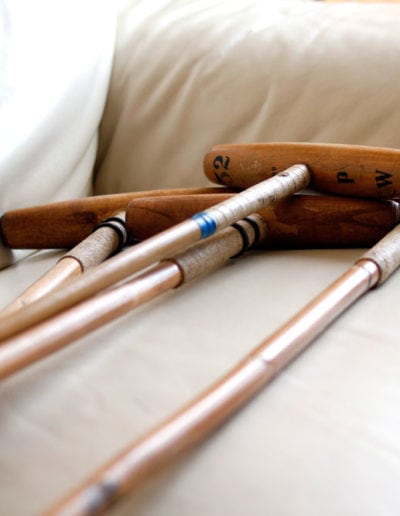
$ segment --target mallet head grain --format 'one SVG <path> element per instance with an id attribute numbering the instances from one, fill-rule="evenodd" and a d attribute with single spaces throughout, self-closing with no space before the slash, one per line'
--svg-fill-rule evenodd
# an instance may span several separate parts
<path id="1" fill-rule="evenodd" d="M 155 190 L 96 196 L 52 203 L 7 211 L 0 217 L 0 242 L 6 247 L 14 249 L 72 249 L 91 234 L 96 227 L 105 219 L 120 211 L 125 211 L 127 206 L 132 199 L 148 196 L 179 195 L 207 193 L 214 193 L 224 190 L 219 187 L 209 188 L 188 188 Z"/>
<path id="2" fill-rule="evenodd" d="M 260 243 L 259 248 L 334 248 L 347 247 L 360 248 L 369 247 L 375 243 L 394 227 L 399 218 L 398 204 L 394 201 L 388 201 L 332 196 L 302 195 L 293 195 L 259 211 L 267 226 L 266 238 Z M 181 222 L 195 213 L 206 209 L 227 198 L 233 194 L 220 194 L 154 197 L 135 199 L 128 206 L 126 214 L 127 229 L 131 236 L 139 240 L 144 240 L 172 226 Z"/>
<path id="3" fill-rule="evenodd" d="M 324 193 L 350 196 L 389 199 L 400 197 L 400 150 L 388 148 L 333 144 L 311 143 L 255 143 L 251 144 L 235 144 L 215 145 L 204 157 L 204 172 L 211 181 L 232 187 L 246 188 L 276 174 L 294 163 L 305 163 L 312 174 L 311 188 Z"/>

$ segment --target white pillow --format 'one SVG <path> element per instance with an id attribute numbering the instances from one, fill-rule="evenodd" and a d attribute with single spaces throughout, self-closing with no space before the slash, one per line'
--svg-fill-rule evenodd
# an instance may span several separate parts
<path id="1" fill-rule="evenodd" d="M 5 0 L 0 5 L 0 38 L 2 43 L 0 65 L 0 212 L 20 207 L 87 195 L 92 190 L 92 173 L 97 147 L 97 132 L 104 105 L 111 69 L 115 37 L 116 15 L 115 8 L 96 0 L 72 0 L 55 2 L 50 0 L 38 0 L 34 2 L 19 0 Z M 0 246 L 0 268 L 12 260 L 11 253 Z"/>
<path id="2" fill-rule="evenodd" d="M 209 184 L 202 173 L 202 157 L 211 146 L 218 143 L 265 141 L 313 141 L 400 147 L 400 92 L 398 84 L 400 73 L 400 5 L 343 3 L 337 4 L 295 0 L 148 0 L 129 2 L 119 19 L 116 56 L 107 105 L 101 128 L 96 187 L 97 194 L 144 189 Z"/>

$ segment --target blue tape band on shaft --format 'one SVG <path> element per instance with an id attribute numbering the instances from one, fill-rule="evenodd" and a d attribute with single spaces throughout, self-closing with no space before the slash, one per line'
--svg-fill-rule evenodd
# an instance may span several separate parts
<path id="1" fill-rule="evenodd" d="M 217 225 L 213 217 L 206 212 L 200 212 L 191 217 L 198 225 L 201 232 L 201 238 L 206 238 L 213 234 L 217 230 Z"/>

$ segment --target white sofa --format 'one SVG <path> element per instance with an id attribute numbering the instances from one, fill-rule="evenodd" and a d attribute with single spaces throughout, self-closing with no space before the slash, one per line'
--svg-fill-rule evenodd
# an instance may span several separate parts
<path id="1" fill-rule="evenodd" d="M 400 33 L 400 6 L 383 4 L 329 4 L 307 0 L 132 0 L 118 5 L 91 1 L 54 3 L 43 0 L 33 4 L 7 1 L 0 6 L 4 39 L 1 69 L 0 211 L 87 195 L 159 188 L 209 185 L 202 171 L 202 155 L 215 143 L 262 141 L 311 141 L 400 147 L 399 77 Z M 205 279 L 173 291 L 6 380 L 0 385 L 0 514 L 10 515 L 38 515 L 127 445 L 202 391 L 339 275 L 362 253 L 360 249 L 251 252 Z M 329 328 L 307 351 L 256 398 L 200 447 L 173 463 L 115 506 L 110 514 L 158 516 L 243 515 L 397 515 L 400 502 L 398 483 L 400 471 L 400 400 L 397 301 L 400 279 L 396 273 L 387 283 L 367 295 Z M 0 300 L 2 307 L 53 264 L 61 252 L 43 251 L 25 256 L 1 249 Z"/>

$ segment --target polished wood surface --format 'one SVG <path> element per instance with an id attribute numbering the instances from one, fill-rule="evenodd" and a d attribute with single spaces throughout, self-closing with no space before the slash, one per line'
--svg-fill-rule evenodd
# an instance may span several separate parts
<path id="1" fill-rule="evenodd" d="M 129 202 L 133 199 L 150 195 L 154 196 L 190 194 L 213 192 L 218 192 L 219 188 L 190 188 L 155 190 L 108 195 L 90 197 L 13 210 L 4 213 L 0 221 L 0 234 L 2 243 L 7 247 L 15 249 L 40 249 L 61 248 L 70 249 L 89 236 L 98 224 L 108 217 L 119 211 L 124 211 Z"/>
<path id="2" fill-rule="evenodd" d="M 216 183 L 233 187 L 246 188 L 276 174 L 286 167 L 295 163 L 304 163 L 310 169 L 312 176 L 311 187 L 320 192 L 337 195 L 392 199 L 400 196 L 400 150 L 389 148 L 317 143 L 278 143 L 224 144 L 214 146 L 204 157 L 204 171 L 208 178 Z"/>
<path id="3" fill-rule="evenodd" d="M 398 202 L 360 199 L 334 196 L 294 195 L 258 212 L 264 219 L 267 225 L 267 235 L 260 245 L 263 249 L 280 248 L 315 248 L 370 247 L 386 234 L 398 221 L 399 211 Z M 182 221 L 197 212 L 203 210 L 232 195 L 232 194 L 213 194 L 153 197 L 133 200 L 128 206 L 126 217 L 127 230 L 133 238 L 144 240 Z"/>

